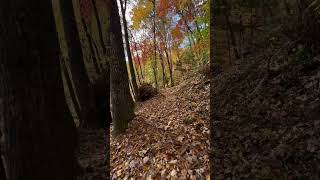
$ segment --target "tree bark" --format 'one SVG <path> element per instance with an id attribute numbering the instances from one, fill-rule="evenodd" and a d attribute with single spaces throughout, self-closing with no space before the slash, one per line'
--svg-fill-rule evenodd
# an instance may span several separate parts
<path id="1" fill-rule="evenodd" d="M 119 14 L 116 0 L 112 0 L 111 8 L 110 23 L 110 41 L 111 47 L 110 76 L 111 91 L 112 97 L 111 95 L 112 110 L 111 108 L 113 118 L 114 130 L 114 134 L 124 133 L 128 126 L 128 122 L 133 119 L 134 115 L 134 103 L 131 94 L 130 94 L 128 73 L 126 65 L 123 45 L 123 41 L 118 40 L 123 38 L 122 37 L 120 21 L 120 17 Z"/>
<path id="2" fill-rule="evenodd" d="M 153 67 L 153 72 L 155 84 L 156 89 L 160 88 L 158 87 L 157 76 L 157 54 L 156 45 L 157 47 L 156 42 L 156 26 L 155 28 L 156 24 L 156 4 L 155 0 L 152 1 L 153 5 L 153 13 L 154 11 L 153 16 L 153 35 L 154 51 L 154 59 L 152 69 Z"/>
<path id="3" fill-rule="evenodd" d="M 98 116 L 97 120 L 98 119 L 100 119 L 102 121 L 100 122 L 103 127 L 109 127 L 112 120 L 110 109 L 110 86 L 109 81 L 110 83 L 110 77 L 108 72 L 106 72 L 100 76 L 94 81 L 93 88 L 95 92 L 95 100 L 97 109 L 96 109 Z"/>
<path id="4" fill-rule="evenodd" d="M 88 40 L 89 48 L 92 58 L 93 63 L 97 74 L 99 75 L 101 74 L 101 70 L 100 69 L 98 60 L 96 55 L 95 54 L 94 48 L 93 45 L 93 39 L 90 34 L 88 30 L 88 28 L 85 21 L 83 17 L 81 17 L 82 26 L 83 26 L 87 40 Z M 97 53 L 98 55 L 98 50 Z"/>
<path id="5" fill-rule="evenodd" d="M 239 51 L 238 53 L 237 47 L 235 35 L 233 31 L 233 30 L 229 17 L 230 13 L 230 9 L 232 8 L 228 7 L 231 5 L 225 0 L 223 2 L 226 8 L 227 8 L 224 14 L 225 16 L 226 21 L 228 29 L 229 29 L 230 35 L 230 39 L 232 46 L 233 49 L 235 54 L 235 56 L 238 60 L 240 58 Z"/>
<path id="6" fill-rule="evenodd" d="M 167 87 L 166 86 L 166 79 L 165 70 L 165 66 L 163 56 L 159 47 L 158 50 L 160 61 L 162 73 L 162 80 L 163 88 Z"/>
<path id="7" fill-rule="evenodd" d="M 94 49 L 97 55 L 97 59 L 101 60 L 102 59 L 100 53 L 98 46 L 95 40 L 93 39 L 92 34 L 90 34 L 90 38 L 93 44 Z M 103 72 L 104 68 L 103 63 L 102 64 L 99 60 L 98 63 L 102 70 Z M 102 56 L 105 58 L 105 55 Z"/>
<path id="8" fill-rule="evenodd" d="M 136 42 L 132 33 L 131 32 L 132 41 L 134 45 L 135 50 L 137 54 L 138 63 L 139 63 L 140 74 L 142 79 L 144 79 L 143 72 L 142 71 L 142 67 L 140 57 L 138 53 L 138 50 Z M 138 75 L 138 72 L 137 73 Z"/>
<path id="9" fill-rule="evenodd" d="M 2 158 L 0 156 L 0 179 L 2 180 L 6 180 L 6 175 L 4 166 Z"/>
<path id="10" fill-rule="evenodd" d="M 167 45 L 168 45 L 167 41 L 168 37 L 167 39 L 166 34 L 164 35 L 165 39 L 165 45 L 164 49 L 167 61 L 169 72 L 171 83 L 171 87 L 175 86 L 174 85 L 173 75 L 172 70 L 172 63 L 171 63 L 172 61 L 169 56 L 168 52 L 168 48 Z"/>
<path id="11" fill-rule="evenodd" d="M 106 66 L 106 67 L 104 70 L 103 76 L 106 76 L 104 77 L 100 77 L 105 80 L 106 92 L 106 96 L 104 96 L 104 98 L 107 104 L 106 110 L 107 112 L 107 123 L 111 122 L 112 121 L 110 107 L 110 58 L 109 58 L 106 56 L 111 54 L 106 52 L 108 52 L 107 45 L 109 49 L 110 43 L 110 37 L 106 37 L 106 44 L 103 39 L 102 27 L 100 17 L 98 11 L 96 0 L 92 0 L 94 10 L 94 14 L 97 24 L 98 31 L 99 37 L 103 52 L 103 58 L 105 58 Z M 111 10 L 110 7 L 107 7 L 107 11 L 110 13 Z M 110 3 L 110 1 L 107 2 Z M 103 106 L 105 105 L 100 105 Z"/>
<path id="12" fill-rule="evenodd" d="M 79 118 L 81 114 L 81 110 L 79 105 L 77 99 L 75 92 L 72 85 L 72 81 L 66 66 L 65 61 L 64 59 L 59 60 L 61 61 L 61 65 L 62 71 L 65 77 L 68 88 L 70 93 L 71 99 L 73 103 L 74 107 L 78 117 Z"/>
<path id="13" fill-rule="evenodd" d="M 220 110 L 216 109 L 219 102 L 212 92 L 210 95 L 210 137 L 209 135 L 210 141 L 210 150 L 209 154 L 210 164 L 210 178 L 215 179 L 221 179 L 221 174 L 216 170 L 224 167 L 223 154 L 222 150 L 221 137 L 223 137 L 222 125 L 221 119 L 217 113 Z M 210 0 L 210 7 L 211 11 L 210 16 L 211 21 L 210 22 L 210 70 L 211 68 L 210 75 L 210 91 L 213 92 L 216 85 L 214 79 L 215 76 L 212 70 L 217 62 L 217 58 L 218 51 L 222 48 L 218 48 L 218 44 L 217 28 L 218 24 L 216 24 L 218 14 L 216 9 L 221 8 L 217 0 Z"/>
<path id="14" fill-rule="evenodd" d="M 123 0 L 120 0 L 121 10 L 122 15 L 122 19 L 124 31 L 124 38 L 126 45 L 126 50 L 128 58 L 130 74 L 132 76 L 130 76 L 133 88 L 134 93 L 136 97 L 136 99 L 139 99 L 139 94 L 138 87 L 135 74 L 133 61 L 132 59 L 132 55 L 130 50 L 129 37 L 128 32 L 127 21 L 125 15 L 125 10 L 126 12 L 123 2 Z"/>
<path id="15" fill-rule="evenodd" d="M 73 80 L 78 97 L 81 108 L 81 119 L 80 117 L 82 127 L 97 128 L 101 125 L 102 120 L 95 117 L 99 117 L 96 110 L 97 108 L 94 101 L 94 96 L 91 82 L 90 82 L 84 62 L 83 55 L 80 38 L 78 30 L 74 13 L 74 9 L 73 4 L 71 0 L 60 0 L 60 5 L 62 16 L 62 20 L 64 28 L 65 35 L 68 48 L 68 53 L 70 61 L 70 68 L 72 75 Z"/>
<path id="16" fill-rule="evenodd" d="M 59 45 L 55 27 L 53 12 L 51 1 L 36 0 L 31 2 L 27 0 L 12 0 L 8 1 L 0 1 L 1 23 L 0 40 L 0 87 L 0 96 L 2 99 L 3 127 L 2 131 L 4 135 L 3 153 L 6 170 L 7 179 L 12 180 L 32 179 L 33 180 L 75 180 L 77 163 L 75 156 L 75 152 L 78 142 L 78 137 L 76 128 L 69 111 L 65 99 L 60 66 L 59 63 Z"/>
<path id="17" fill-rule="evenodd" d="M 103 52 L 104 56 L 105 59 L 106 57 L 106 47 L 103 39 L 102 28 L 102 27 L 100 19 L 98 12 L 96 1 L 97 0 L 91 0 L 93 5 L 93 8 L 94 16 L 96 20 L 98 28 L 99 37 Z"/>

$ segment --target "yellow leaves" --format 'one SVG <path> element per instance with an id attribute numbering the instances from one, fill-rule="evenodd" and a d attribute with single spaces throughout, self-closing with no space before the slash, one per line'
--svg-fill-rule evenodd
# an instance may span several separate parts
<path id="1" fill-rule="evenodd" d="M 179 28 L 173 28 L 171 31 L 172 37 L 175 39 L 180 39 L 184 36 L 183 35 Z"/>
<path id="2" fill-rule="evenodd" d="M 149 1 L 144 1 L 144 3 L 141 3 L 141 0 L 138 5 L 133 8 L 132 13 L 132 18 L 133 26 L 132 24 L 133 29 L 139 29 L 142 22 L 149 17 L 150 17 L 153 11 L 153 4 Z"/>
<path id="3" fill-rule="evenodd" d="M 189 6 L 192 2 L 193 1 L 187 0 L 174 0 L 175 2 L 175 3 L 177 10 L 182 10 Z"/>

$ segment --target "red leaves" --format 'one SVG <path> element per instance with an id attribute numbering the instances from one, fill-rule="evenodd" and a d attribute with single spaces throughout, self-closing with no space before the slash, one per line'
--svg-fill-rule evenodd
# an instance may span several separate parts
<path id="1" fill-rule="evenodd" d="M 172 2 L 167 0 L 160 0 L 159 6 L 157 10 L 157 13 L 160 18 L 164 18 L 167 14 L 171 6 Z"/>

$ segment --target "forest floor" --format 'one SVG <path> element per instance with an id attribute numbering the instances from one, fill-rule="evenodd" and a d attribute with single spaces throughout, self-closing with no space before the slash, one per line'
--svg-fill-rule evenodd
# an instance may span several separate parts
<path id="1" fill-rule="evenodd" d="M 209 172 L 209 160 L 208 155 L 209 139 L 209 129 L 208 125 L 209 115 L 209 83 L 198 76 L 193 76 L 174 87 L 161 90 L 159 94 L 151 99 L 137 104 L 136 111 L 136 117 L 130 123 L 126 134 L 116 137 L 111 137 L 111 179 L 205 179 Z"/>
<path id="2" fill-rule="evenodd" d="M 214 89 L 212 93 L 213 97 L 213 105 L 216 117 L 221 123 L 220 127 L 215 129 L 216 137 L 216 144 L 213 150 L 215 155 L 216 169 L 219 179 L 319 179 L 320 175 L 320 93 L 320 55 L 304 59 L 300 49 L 306 49 L 307 47 L 296 41 L 285 39 L 281 33 L 275 33 L 273 45 L 267 39 L 258 44 L 263 46 L 256 49 L 242 61 L 238 60 L 231 69 L 216 73 L 213 79 Z M 268 72 L 268 58 L 270 62 Z"/>
<path id="3" fill-rule="evenodd" d="M 93 129 L 79 129 L 80 142 L 80 146 L 78 154 L 78 159 L 80 164 L 83 169 L 83 173 L 80 179 L 78 180 L 106 180 L 108 176 L 107 171 L 107 164 L 105 161 L 105 155 L 106 151 L 105 150 L 108 140 L 108 135 L 107 137 L 108 130 L 106 129 L 99 129 L 101 130 Z"/>

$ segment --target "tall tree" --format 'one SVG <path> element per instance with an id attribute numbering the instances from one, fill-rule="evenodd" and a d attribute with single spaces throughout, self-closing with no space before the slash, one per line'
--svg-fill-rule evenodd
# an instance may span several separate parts
<path id="1" fill-rule="evenodd" d="M 94 93 L 91 82 L 90 82 L 84 62 L 83 55 L 80 38 L 75 17 L 73 4 L 71 0 L 60 0 L 60 6 L 62 17 L 63 26 L 67 44 L 68 55 L 70 60 L 70 68 L 77 95 L 78 95 L 79 103 L 81 107 L 81 114 L 80 118 L 81 122 L 81 126 L 90 127 L 101 127 L 106 125 L 107 119 L 101 119 L 97 118 L 100 117 L 96 109 L 98 109 L 94 100 Z"/>
<path id="2" fill-rule="evenodd" d="M 167 82 L 166 78 L 165 69 L 165 65 L 162 52 L 161 53 L 162 49 L 160 47 L 156 48 L 158 49 L 158 52 L 160 61 L 162 76 L 162 84 L 164 89 L 166 86 L 166 80 Z"/>
<path id="3" fill-rule="evenodd" d="M 152 0 L 153 8 L 153 41 L 154 49 L 153 64 L 152 69 L 153 67 L 153 72 L 154 78 L 156 89 L 160 88 L 158 87 L 157 76 L 157 50 L 156 33 L 156 0 Z"/>
<path id="4" fill-rule="evenodd" d="M 97 56 L 96 56 L 94 48 L 94 42 L 92 37 L 89 31 L 86 23 L 83 17 L 81 17 L 82 26 L 83 26 L 86 37 L 87 38 L 90 52 L 93 62 L 95 69 L 97 74 L 100 75 L 101 73 L 100 67 L 99 66 L 99 62 L 97 57 L 99 52 L 98 53 L 98 48 L 97 51 Z"/>
<path id="5" fill-rule="evenodd" d="M 134 103 L 131 94 L 130 94 L 128 73 L 125 60 L 123 41 L 119 41 L 122 37 L 120 19 L 118 8 L 116 0 L 112 0 L 110 16 L 110 42 L 112 47 L 111 52 L 110 72 L 111 94 L 112 94 L 111 99 L 112 109 L 111 109 L 113 117 L 114 129 L 115 134 L 121 133 L 125 131 L 128 125 L 128 123 L 134 116 Z"/>
<path id="6" fill-rule="evenodd" d="M 122 15 L 122 19 L 124 31 L 124 38 L 126 46 L 126 51 L 128 58 L 130 72 L 130 76 L 132 85 L 133 91 L 136 97 L 134 98 L 139 99 L 139 94 L 138 87 L 135 74 L 133 61 L 132 59 L 132 55 L 130 49 L 129 37 L 128 30 L 127 22 L 125 14 L 126 14 L 127 0 L 119 0 L 120 2 L 120 6 Z"/>
<path id="7" fill-rule="evenodd" d="M 135 48 L 136 54 L 136 55 L 139 66 L 141 79 L 144 79 L 143 72 L 142 73 L 142 68 L 140 56 L 138 51 L 137 42 L 136 42 L 133 34 L 130 30 L 129 32 L 130 32 L 133 45 L 134 50 Z M 137 74 L 139 74 L 138 71 Z"/>
<path id="8" fill-rule="evenodd" d="M 99 38 L 103 52 L 104 56 L 105 59 L 106 57 L 106 46 L 103 39 L 102 27 L 100 18 L 97 6 L 96 0 L 91 0 L 91 2 L 93 5 L 93 11 L 95 19 L 96 19 Z"/>
<path id="9" fill-rule="evenodd" d="M 12 180 L 30 179 L 35 180 L 76 180 L 76 168 L 75 149 L 77 145 L 77 131 L 65 100 L 59 60 L 59 45 L 55 27 L 53 12 L 51 1 L 36 0 L 31 2 L 28 0 L 11 0 L 9 1 L 0 1 L 0 17 L 1 21 L 0 32 L 0 62 L 1 66 L 0 71 L 0 83 L 2 88 L 0 88 L 1 108 L 3 127 L 2 131 L 4 135 L 3 152 L 4 160 L 6 169 L 7 179 Z"/>
<path id="10" fill-rule="evenodd" d="M 60 60 L 63 76 L 65 77 L 66 85 L 67 83 L 67 88 L 69 89 L 71 100 L 72 100 L 75 111 L 78 117 L 79 118 L 81 114 L 81 110 L 79 106 L 75 92 L 72 85 L 72 80 L 71 76 L 70 76 L 66 65 L 65 62 L 64 58 L 61 57 Z"/>

